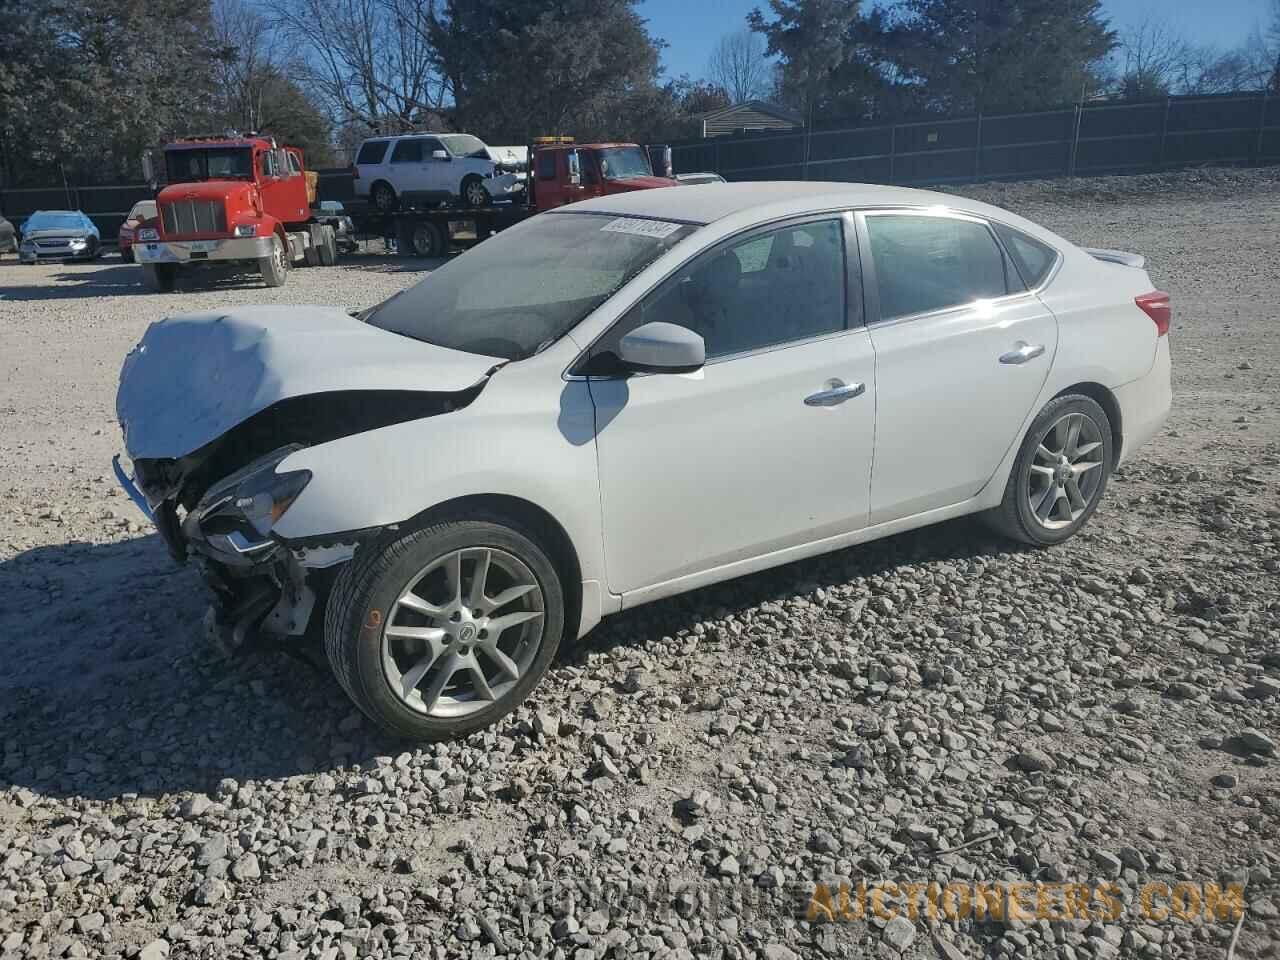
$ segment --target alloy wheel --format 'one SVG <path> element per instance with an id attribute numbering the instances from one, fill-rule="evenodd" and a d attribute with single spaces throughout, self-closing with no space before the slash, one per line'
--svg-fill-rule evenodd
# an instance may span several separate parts
<path id="1" fill-rule="evenodd" d="M 465 190 L 467 203 L 471 206 L 475 207 L 484 205 L 487 198 L 487 193 L 481 180 L 471 180 L 466 186 Z"/>
<path id="2" fill-rule="evenodd" d="M 454 551 L 435 560 L 411 578 L 399 596 L 384 626 L 381 647 L 384 672 L 393 691 L 407 707 L 433 717 L 463 717 L 487 708 L 510 690 L 531 667 L 542 643 L 545 600 L 541 586 L 528 566 L 513 554 L 497 548 L 477 547 Z"/>
<path id="3" fill-rule="evenodd" d="M 1028 468 L 1028 499 L 1032 514 L 1044 529 L 1056 530 L 1067 527 L 1083 515 L 1098 494 L 1103 481 L 1104 447 L 1101 431 L 1093 419 L 1082 413 L 1074 412 L 1065 415 L 1053 423 L 1040 440 Z"/>

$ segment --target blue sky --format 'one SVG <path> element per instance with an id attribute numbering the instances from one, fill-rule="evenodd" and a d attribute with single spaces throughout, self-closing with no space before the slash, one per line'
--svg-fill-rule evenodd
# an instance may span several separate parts
<path id="1" fill-rule="evenodd" d="M 651 32 L 669 43 L 664 58 L 667 76 L 672 77 L 685 73 L 695 78 L 704 77 L 711 48 L 720 36 L 741 26 L 748 12 L 756 6 L 767 9 L 767 0 L 643 0 L 638 10 L 649 20 Z M 1103 6 L 1114 29 L 1122 30 L 1127 26 L 1164 16 L 1188 39 L 1198 44 L 1209 44 L 1224 48 L 1242 44 L 1256 22 L 1265 29 L 1269 20 L 1270 0 L 1103 0 Z"/>

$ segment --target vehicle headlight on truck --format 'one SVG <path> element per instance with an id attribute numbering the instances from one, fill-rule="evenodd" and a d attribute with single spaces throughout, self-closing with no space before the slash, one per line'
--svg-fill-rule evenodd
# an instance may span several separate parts
<path id="1" fill-rule="evenodd" d="M 241 534 L 244 543 L 264 542 L 275 525 L 305 488 L 313 475 L 307 469 L 277 473 L 276 466 L 301 447 L 297 445 L 290 445 L 273 452 L 231 475 L 210 489 L 196 509 L 200 530 L 205 536 Z"/>
<path id="2" fill-rule="evenodd" d="M 256 236 L 257 230 L 257 224 L 249 223 L 251 224 L 241 224 L 236 226 L 234 232 L 235 237 L 240 238 L 252 237 Z"/>

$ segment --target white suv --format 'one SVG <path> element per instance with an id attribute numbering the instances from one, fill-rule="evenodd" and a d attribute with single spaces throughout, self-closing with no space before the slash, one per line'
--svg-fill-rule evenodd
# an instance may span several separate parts
<path id="1" fill-rule="evenodd" d="M 499 173 L 502 162 L 484 142 L 471 134 L 413 134 L 369 139 L 362 143 L 353 166 L 356 197 L 366 197 L 377 210 L 387 211 L 419 202 L 449 202 L 460 200 L 469 206 L 484 206 L 493 198 L 487 182 Z"/>

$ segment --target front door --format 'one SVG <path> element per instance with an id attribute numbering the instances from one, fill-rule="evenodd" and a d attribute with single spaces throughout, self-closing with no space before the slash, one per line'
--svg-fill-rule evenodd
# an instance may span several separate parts
<path id="1" fill-rule="evenodd" d="M 635 375 L 620 379 L 592 379 L 608 589 L 623 594 L 857 529 L 866 524 L 875 420 L 875 363 L 869 336 L 862 322 L 860 278 L 856 258 L 846 258 L 846 243 L 854 242 L 851 216 L 832 216 L 755 231 L 715 247 L 662 283 L 602 339 L 595 350 L 608 352 L 624 333 L 646 322 L 661 320 L 686 326 L 704 336 L 708 363 L 692 375 Z"/>
<path id="2" fill-rule="evenodd" d="M 877 211 L 859 215 L 861 235 L 871 260 L 868 269 L 869 302 L 876 311 L 869 328 L 877 359 L 877 436 L 871 498 L 872 525 L 959 503 L 975 496 L 990 480 L 1007 451 L 1021 440 L 1021 427 L 1044 385 L 1057 345 L 1057 319 L 1033 293 L 1027 292 L 987 223 L 979 218 L 921 211 Z"/>

